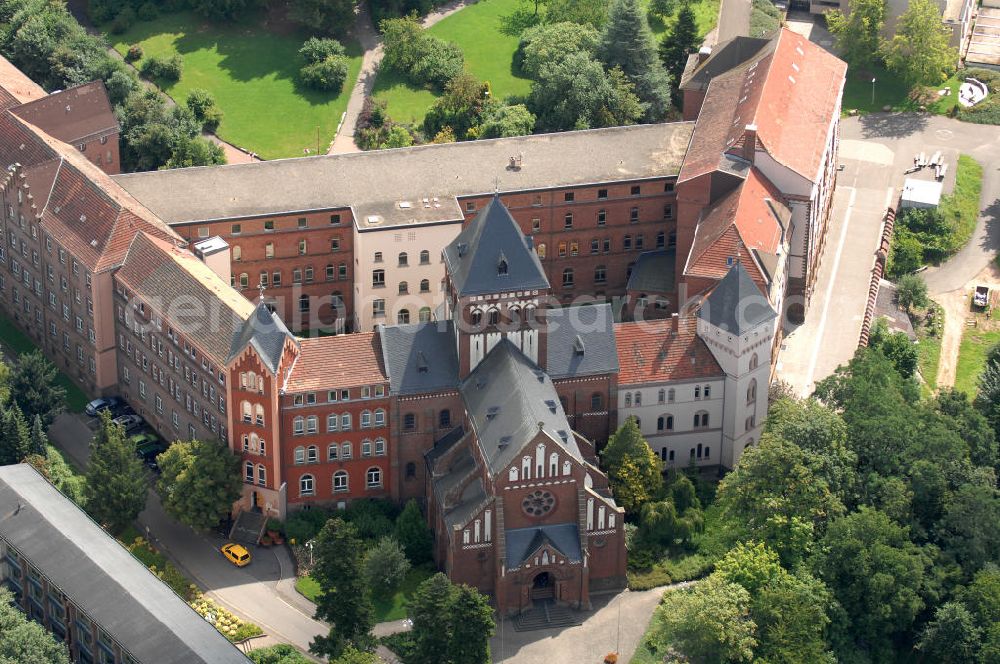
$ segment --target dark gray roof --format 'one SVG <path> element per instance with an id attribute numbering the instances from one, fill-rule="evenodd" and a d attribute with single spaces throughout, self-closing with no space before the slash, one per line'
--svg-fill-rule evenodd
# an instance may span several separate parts
<path id="1" fill-rule="evenodd" d="M 234 337 L 229 356 L 229 362 L 242 352 L 248 344 L 252 345 L 272 374 L 276 373 L 280 362 L 286 339 L 291 339 L 297 344 L 299 343 L 284 324 L 279 315 L 272 313 L 264 302 L 260 302 L 239 331 Z"/>
<path id="2" fill-rule="evenodd" d="M 154 664 L 191 664 L 201 662 L 220 664 L 250 662 L 243 654 L 87 516 L 78 506 L 62 495 L 28 464 L 0 467 L 0 536 L 8 542 L 139 662 Z"/>
<path id="3" fill-rule="evenodd" d="M 549 288 L 549 283 L 530 238 L 525 236 L 498 196 L 494 197 L 443 251 L 447 272 L 458 295 L 463 296 L 536 289 L 544 290 Z"/>
<path id="4" fill-rule="evenodd" d="M 712 78 L 727 72 L 749 60 L 768 46 L 773 50 L 776 40 L 738 36 L 716 46 L 704 62 L 698 64 L 698 53 L 690 55 L 681 79 L 679 87 L 683 90 L 691 89 L 698 90 L 705 90 Z"/>
<path id="5" fill-rule="evenodd" d="M 761 324 L 774 319 L 777 315 L 766 297 L 754 282 L 740 261 L 737 261 L 724 277 L 715 287 L 703 303 L 698 313 L 700 318 L 725 331 L 739 335 Z"/>
<path id="6" fill-rule="evenodd" d="M 583 459 L 550 377 L 506 339 L 502 339 L 461 384 L 459 389 L 477 441 L 488 464 L 491 476 L 500 472 L 516 458 L 542 432 L 568 454 L 579 461 Z"/>
<path id="7" fill-rule="evenodd" d="M 556 379 L 612 373 L 617 373 L 619 365 L 614 328 L 614 314 L 610 302 L 591 305 L 550 309 L 546 311 L 548 332 L 546 370 L 551 378 Z"/>
<path id="8" fill-rule="evenodd" d="M 645 252 L 640 254 L 628 281 L 627 290 L 642 293 L 669 293 L 673 291 L 675 286 L 675 279 L 676 249 L 671 248 Z"/>
<path id="9" fill-rule="evenodd" d="M 457 388 L 458 382 L 458 358 L 452 321 L 435 321 L 423 323 L 387 327 L 379 326 L 378 331 L 381 341 L 385 369 L 389 377 L 391 393 L 398 395 L 421 393 Z"/>
<path id="10" fill-rule="evenodd" d="M 506 561 L 508 569 L 518 569 L 524 561 L 541 546 L 547 543 L 560 552 L 571 562 L 578 562 L 582 561 L 579 531 L 577 524 L 565 524 L 551 525 L 505 530 L 506 554 Z"/>

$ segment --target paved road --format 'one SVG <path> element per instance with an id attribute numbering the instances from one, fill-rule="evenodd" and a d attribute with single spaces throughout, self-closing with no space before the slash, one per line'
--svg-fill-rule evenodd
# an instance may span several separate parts
<path id="1" fill-rule="evenodd" d="M 809 394 L 819 380 L 850 359 L 856 349 L 874 255 L 881 231 L 881 217 L 887 205 L 894 205 L 915 153 L 940 151 L 950 168 L 944 184 L 947 192 L 953 188 L 958 154 L 970 154 L 984 165 L 984 179 L 981 203 L 983 212 L 972 240 L 962 252 L 940 267 L 927 270 L 924 275 L 932 294 L 938 295 L 962 288 L 988 266 L 1000 245 L 1000 171 L 992 158 L 1000 149 L 1000 127 L 967 124 L 941 117 L 912 114 L 876 114 L 842 120 L 840 161 L 845 167 L 838 179 L 826 248 L 822 257 L 813 299 L 804 325 L 787 333 L 778 361 L 778 377 L 790 383 L 801 394 Z M 915 176 L 927 179 L 927 172 Z"/>
<path id="2" fill-rule="evenodd" d="M 720 4 L 718 24 L 715 31 L 715 39 L 710 45 L 718 44 L 739 36 L 749 36 L 750 19 L 752 6 L 751 0 L 722 0 Z"/>
<path id="3" fill-rule="evenodd" d="M 313 619 L 314 606 L 294 590 L 294 566 L 286 548 L 255 549 L 253 563 L 245 569 L 236 568 L 223 559 L 217 549 L 226 541 L 215 534 L 200 534 L 166 516 L 156 492 L 151 489 L 145 510 L 140 514 L 139 523 L 157 546 L 210 596 L 241 617 L 260 625 L 269 636 L 268 642 L 290 643 L 306 652 L 313 637 L 328 631 L 328 626 Z M 89 459 L 89 446 L 96 420 L 76 414 L 64 414 L 57 419 L 49 431 L 51 441 L 67 453 L 78 466 L 84 467 Z"/>

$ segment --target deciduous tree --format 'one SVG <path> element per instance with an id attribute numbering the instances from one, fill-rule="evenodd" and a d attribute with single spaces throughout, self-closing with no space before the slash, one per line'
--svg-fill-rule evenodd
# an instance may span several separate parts
<path id="1" fill-rule="evenodd" d="M 928 303 L 927 287 L 926 283 L 919 275 L 913 274 L 907 274 L 900 278 L 896 286 L 896 296 L 897 302 L 908 314 L 914 307 L 921 308 L 926 307 Z"/>
<path id="2" fill-rule="evenodd" d="M 608 474 L 609 480 L 617 502 L 631 514 L 637 514 L 643 504 L 654 498 L 661 491 L 663 483 L 659 460 L 641 434 L 634 418 L 629 418 L 611 437 L 601 454 L 604 468 Z"/>
<path id="3" fill-rule="evenodd" d="M 491 663 L 489 640 L 493 635 L 495 628 L 492 609 L 487 598 L 475 589 L 463 584 L 454 587 L 449 614 L 451 629 L 447 661 L 453 664 L 487 664 Z"/>
<path id="4" fill-rule="evenodd" d="M 851 0 L 848 13 L 836 9 L 825 14 L 828 27 L 833 34 L 840 54 L 847 62 L 854 66 L 869 66 L 875 63 L 880 52 L 881 34 L 885 21 L 887 10 L 886 0 Z"/>
<path id="5" fill-rule="evenodd" d="M 596 53 L 599 42 L 599 32 L 591 25 L 568 22 L 542 24 L 526 30 L 522 36 L 519 46 L 520 65 L 523 72 L 533 78 L 537 76 L 543 64 L 559 62 L 569 55 L 575 53 L 584 53 L 592 56 Z"/>
<path id="6" fill-rule="evenodd" d="M 959 662 L 972 662 L 977 661 L 981 645 L 982 631 L 976 623 L 973 616 L 961 602 L 949 602 L 942 605 L 935 611 L 934 618 L 924 629 L 916 647 L 929 661 L 940 662 L 954 661 Z"/>
<path id="7" fill-rule="evenodd" d="M 352 647 L 369 652 L 375 644 L 369 632 L 374 624 L 374 612 L 365 582 L 363 559 L 363 545 L 354 527 L 339 517 L 328 520 L 315 540 L 313 555 L 316 562 L 311 575 L 320 584 L 321 592 L 317 599 L 316 617 L 330 622 L 332 626 L 328 636 L 318 636 L 309 647 L 313 653 L 335 659 L 343 654 L 347 648 Z"/>
<path id="8" fill-rule="evenodd" d="M 598 29 L 602 27 L 607 20 L 608 11 L 607 0 L 547 0 L 546 20 L 551 23 L 562 22 L 570 22 L 582 24 L 588 24 Z"/>
<path id="9" fill-rule="evenodd" d="M 376 545 L 369 549 L 364 558 L 364 573 L 368 585 L 374 595 L 380 597 L 389 597 L 401 584 L 410 568 L 410 563 L 398 542 L 393 537 L 384 537 L 378 541 Z"/>
<path id="10" fill-rule="evenodd" d="M 149 481 L 145 468 L 136 455 L 133 444 L 127 439 L 121 426 L 112 422 L 109 410 L 101 413 L 101 425 L 91 444 L 91 453 L 87 471 L 84 496 L 88 511 L 95 520 L 105 526 L 113 534 L 119 534 L 134 521 L 145 507 L 149 488 Z"/>
<path id="11" fill-rule="evenodd" d="M 890 70 L 899 75 L 910 85 L 936 85 L 945 80 L 949 72 L 953 71 L 958 60 L 957 50 L 950 46 L 951 29 L 943 25 L 940 9 L 934 0 L 911 0 L 907 10 L 899 17 L 894 38 L 885 45 L 885 61 Z"/>
<path id="12" fill-rule="evenodd" d="M 165 511 L 176 519 L 196 529 L 205 530 L 214 526 L 230 512 L 235 501 L 239 498 L 242 488 L 240 461 L 224 443 L 197 440 L 175 442 L 157 458 L 161 473 L 157 486 Z"/>
<path id="13" fill-rule="evenodd" d="M 356 0 L 292 0 L 289 6 L 289 17 L 312 32 L 329 35 L 345 35 L 355 23 L 355 9 L 357 5 Z"/>
<path id="14" fill-rule="evenodd" d="M 421 583 L 409 604 L 408 611 L 413 624 L 414 650 L 414 659 L 420 663 L 438 661 L 448 650 L 451 638 L 451 627 L 450 612 L 452 601 L 452 585 L 444 574 L 438 573 Z"/>
<path id="15" fill-rule="evenodd" d="M 42 625 L 30 620 L 18 609 L 13 604 L 14 600 L 11 591 L 0 586 L 0 662 L 12 664 L 29 661 L 33 664 L 69 664 L 69 654 L 65 644 L 57 641 L 53 637 Z"/>

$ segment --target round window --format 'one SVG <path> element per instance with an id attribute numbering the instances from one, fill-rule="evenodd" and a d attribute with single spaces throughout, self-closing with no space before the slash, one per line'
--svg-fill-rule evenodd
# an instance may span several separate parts
<path id="1" fill-rule="evenodd" d="M 522 508 L 527 515 L 534 516 L 541 516 L 551 511 L 555 505 L 555 497 L 548 491 L 536 490 L 525 497 L 522 501 Z"/>

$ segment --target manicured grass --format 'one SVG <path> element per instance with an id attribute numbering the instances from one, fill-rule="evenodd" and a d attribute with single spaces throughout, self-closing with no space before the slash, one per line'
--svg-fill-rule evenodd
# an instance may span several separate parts
<path id="1" fill-rule="evenodd" d="M 20 331 L 10 319 L 0 313 L 0 346 L 9 353 L 17 355 L 34 351 L 38 348 L 31 339 Z M 55 382 L 66 390 L 67 410 L 74 412 L 82 412 L 90 400 L 82 390 L 67 375 L 57 368 L 58 374 Z"/>
<path id="2" fill-rule="evenodd" d="M 390 69 L 383 69 L 378 73 L 373 93 L 374 97 L 386 102 L 388 115 L 396 122 L 417 127 L 423 124 L 423 119 L 427 111 L 439 96 L 430 90 L 416 88 L 407 82 L 404 76 Z"/>
<path id="3" fill-rule="evenodd" d="M 386 622 L 398 620 L 405 618 L 407 606 L 417 588 L 421 583 L 434 574 L 434 570 L 426 566 L 411 568 L 398 591 L 390 598 L 374 600 L 375 622 Z M 295 586 L 297 591 L 311 601 L 315 602 L 320 590 L 319 584 L 313 579 L 307 575 L 297 578 Z"/>
<path id="4" fill-rule="evenodd" d="M 703 39 L 706 34 L 716 27 L 720 8 L 720 0 L 694 0 L 689 4 L 695 15 L 699 38 Z M 665 18 L 647 15 L 651 29 L 659 41 L 665 33 L 672 29 L 676 21 L 677 11 L 672 16 Z M 648 0 L 644 0 L 643 4 L 648 6 Z"/>
<path id="5" fill-rule="evenodd" d="M 942 197 L 939 210 L 952 227 L 951 250 L 957 251 L 966 245 L 974 232 L 979 215 L 983 168 L 974 158 L 964 154 L 959 156 L 957 167 L 955 188 L 951 194 Z"/>
<path id="6" fill-rule="evenodd" d="M 360 70 L 361 49 L 353 43 L 345 44 L 351 57 L 351 66 L 342 91 L 338 94 L 304 89 L 296 82 L 299 63 L 297 52 L 306 37 L 269 33 L 260 16 L 250 16 L 239 22 L 223 24 L 209 23 L 189 12 L 164 15 L 152 21 L 138 23 L 123 35 L 109 37 L 115 49 L 124 54 L 132 43 L 142 44 L 144 56 L 181 54 L 184 62 L 183 75 L 177 83 L 164 85 L 164 90 L 182 104 L 190 91 L 197 88 L 210 90 L 225 115 L 217 133 L 220 137 L 240 147 L 257 153 L 266 159 L 302 156 L 305 150 L 325 152 L 332 139 Z"/>
<path id="7" fill-rule="evenodd" d="M 848 68 L 842 102 L 842 110 L 845 114 L 852 109 L 862 114 L 882 111 L 887 104 L 895 112 L 919 110 L 919 105 L 909 98 L 911 87 L 907 85 L 895 75 L 881 66 L 859 69 L 852 67 Z M 940 97 L 925 109 L 930 113 L 945 115 L 957 104 L 959 86 L 964 79 L 958 75 L 954 75 L 938 86 L 933 86 L 936 90 L 951 89 L 951 95 Z M 876 78 L 874 100 L 872 96 L 872 77 Z"/>
<path id="8" fill-rule="evenodd" d="M 985 365 L 986 352 L 995 344 L 1000 343 L 1000 330 L 988 331 L 969 327 L 965 332 L 960 346 L 959 355 L 956 371 L 955 387 L 971 396 L 977 394 L 977 384 L 978 378 Z"/>

